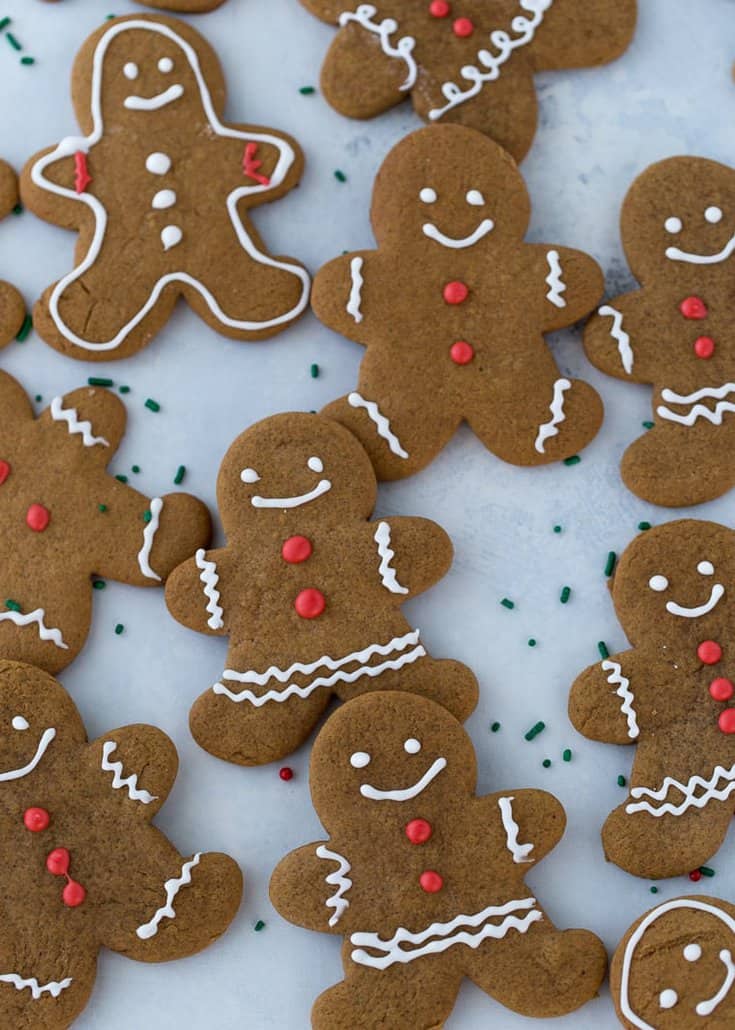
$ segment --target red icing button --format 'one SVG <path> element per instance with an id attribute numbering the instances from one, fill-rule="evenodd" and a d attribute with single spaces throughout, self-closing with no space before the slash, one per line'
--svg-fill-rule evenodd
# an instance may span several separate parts
<path id="1" fill-rule="evenodd" d="M 310 540 L 306 537 L 297 535 L 286 540 L 283 545 L 281 553 L 284 560 L 291 564 L 297 564 L 306 560 L 312 555 L 313 549 Z"/>
<path id="2" fill-rule="evenodd" d="M 405 831 L 406 835 L 411 843 L 415 845 L 421 845 L 427 842 L 431 838 L 433 831 L 431 824 L 427 821 L 420 818 L 411 820 L 406 826 Z"/>
<path id="3" fill-rule="evenodd" d="M 279 771 L 279 776 L 283 781 L 287 782 L 291 780 L 294 775 L 293 770 L 289 767 L 282 767 Z"/>
<path id="4" fill-rule="evenodd" d="M 701 642 L 697 649 L 697 654 L 701 662 L 707 665 L 713 665 L 718 663 L 722 657 L 722 647 L 715 641 L 708 640 Z"/>
<path id="5" fill-rule="evenodd" d="M 49 814 L 45 809 L 38 807 L 31 807 L 26 810 L 23 817 L 24 825 L 29 831 L 34 833 L 43 831 L 50 825 L 50 818 Z"/>
<path id="6" fill-rule="evenodd" d="M 309 588 L 300 592 L 293 603 L 296 611 L 301 618 L 312 619 L 321 615 L 325 609 L 326 603 L 324 596 L 318 589 L 313 588 Z"/>
<path id="7" fill-rule="evenodd" d="M 2 485 L 7 479 L 11 471 L 11 467 L 9 463 L 3 460 L 0 460 L 0 485 Z"/>
<path id="8" fill-rule="evenodd" d="M 62 893 L 62 898 L 65 905 L 72 908 L 80 906 L 86 898 L 86 891 L 84 887 L 75 881 L 70 879 L 65 886 Z"/>
<path id="9" fill-rule="evenodd" d="M 67 875 L 70 864 L 70 855 L 67 849 L 61 847 L 55 849 L 48 854 L 46 861 L 47 870 L 53 875 L 58 876 L 63 876 Z"/>
<path id="10" fill-rule="evenodd" d="M 712 681 L 709 688 L 709 693 L 714 700 L 721 702 L 726 702 L 730 700 L 735 692 L 735 687 L 730 679 L 722 677 Z"/>
<path id="11" fill-rule="evenodd" d="M 697 357 L 701 359 L 708 359 L 713 356 L 715 349 L 715 343 L 712 338 L 705 336 L 701 336 L 695 341 L 694 350 Z"/>
<path id="12" fill-rule="evenodd" d="M 680 312 L 685 318 L 693 320 L 701 320 L 707 317 L 708 311 L 704 302 L 699 297 L 691 296 L 686 298 L 680 303 L 679 308 Z"/>
<path id="13" fill-rule="evenodd" d="M 474 31 L 474 23 L 468 18 L 462 17 L 455 20 L 453 24 L 453 31 L 456 36 L 462 38 L 466 38 L 472 35 Z"/>
<path id="14" fill-rule="evenodd" d="M 29 528 L 35 532 L 43 532 L 49 524 L 51 516 L 49 511 L 43 505 L 34 503 L 29 508 L 26 515 L 26 522 Z"/>
<path id="15" fill-rule="evenodd" d="M 445 0 L 432 0 L 429 7 L 429 11 L 432 16 L 438 18 L 445 18 L 451 13 L 451 4 Z"/>
<path id="16" fill-rule="evenodd" d="M 718 724 L 721 731 L 726 734 L 735 734 L 735 709 L 731 708 L 728 708 L 719 715 Z"/>
<path id="17" fill-rule="evenodd" d="M 474 359 L 475 351 L 472 345 L 464 341 L 456 341 L 450 349 L 450 356 L 453 362 L 458 365 L 467 365 Z"/>
<path id="18" fill-rule="evenodd" d="M 438 893 L 443 887 L 444 881 L 440 874 L 434 871 L 426 871 L 419 877 L 419 882 L 422 889 L 428 893 Z"/>
<path id="19" fill-rule="evenodd" d="M 465 283 L 458 281 L 453 281 L 446 284 L 443 290 L 443 296 L 446 303 L 453 305 L 457 305 L 463 303 L 467 298 L 469 294 L 469 290 Z"/>
<path id="20" fill-rule="evenodd" d="M 693 882 L 699 882 L 702 877 L 702 873 L 697 869 L 689 873 L 689 879 Z"/>

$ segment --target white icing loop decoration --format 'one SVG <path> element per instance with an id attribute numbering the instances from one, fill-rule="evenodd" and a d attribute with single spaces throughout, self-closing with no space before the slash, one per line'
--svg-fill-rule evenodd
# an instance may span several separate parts
<path id="1" fill-rule="evenodd" d="M 159 925 L 164 918 L 174 919 L 176 914 L 173 906 L 173 902 L 181 889 L 191 884 L 191 870 L 199 864 L 201 857 L 201 853 L 197 853 L 191 860 L 184 863 L 179 877 L 167 880 L 164 885 L 166 896 L 166 904 L 158 909 L 150 921 L 136 928 L 136 935 L 142 940 L 147 940 L 155 936 L 158 932 Z"/>
<path id="2" fill-rule="evenodd" d="M 417 80 L 418 70 L 413 54 L 416 41 L 413 37 L 405 36 L 398 39 L 395 45 L 391 44 L 390 37 L 398 28 L 398 24 L 393 18 L 386 18 L 380 22 L 372 21 L 378 10 L 373 4 L 360 4 L 354 12 L 346 11 L 339 16 L 339 24 L 342 28 L 350 22 L 357 22 L 364 28 L 378 37 L 381 48 L 386 56 L 403 60 L 407 66 L 408 72 L 404 83 L 399 87 L 401 91 L 407 91 L 413 88 Z"/>
<path id="3" fill-rule="evenodd" d="M 534 860 L 528 857 L 534 848 L 533 843 L 520 844 L 518 840 L 520 829 L 513 815 L 512 802 L 516 799 L 512 796 L 499 798 L 498 804 L 500 809 L 502 822 L 506 835 L 506 846 L 513 858 L 514 863 L 518 864 L 530 862 Z"/>
<path id="4" fill-rule="evenodd" d="M 143 536 L 143 544 L 138 554 L 138 564 L 142 573 L 145 577 L 161 582 L 161 577 L 151 568 L 150 561 L 151 552 L 160 522 L 160 515 L 163 508 L 163 501 L 159 498 L 153 498 L 150 504 L 151 519 L 145 525 Z"/>
<path id="5" fill-rule="evenodd" d="M 469 236 L 462 238 L 450 237 L 442 232 L 432 223 L 425 223 L 422 228 L 424 235 L 446 248 L 453 249 L 465 249 L 473 246 L 493 230 L 495 224 L 491 218 L 483 220 Z"/>
<path id="6" fill-rule="evenodd" d="M 353 258 L 350 265 L 351 277 L 351 290 L 346 310 L 353 318 L 356 324 L 362 323 L 364 317 L 361 309 L 362 297 L 362 288 L 364 284 L 364 279 L 362 275 L 362 270 L 364 262 L 362 257 L 357 256 Z"/>
<path id="7" fill-rule="evenodd" d="M 62 398 L 58 396 L 52 399 L 50 407 L 51 418 L 55 421 L 61 421 L 66 422 L 70 435 L 81 435 L 84 446 L 89 447 L 97 445 L 109 447 L 109 443 L 105 438 L 94 436 L 92 432 L 92 424 L 88 420 L 80 421 L 76 409 L 63 407 Z"/>
<path id="8" fill-rule="evenodd" d="M 39 638 L 45 642 L 52 642 L 57 648 L 68 650 L 68 645 L 64 642 L 61 631 L 57 628 L 50 628 L 45 625 L 45 609 L 39 608 L 29 613 L 22 613 L 12 610 L 0 611 L 0 622 L 9 621 L 20 627 L 37 624 Z"/>
<path id="9" fill-rule="evenodd" d="M 174 84 L 161 93 L 148 98 L 135 95 L 128 96 L 123 102 L 126 109 L 139 111 L 150 111 L 157 110 L 174 102 L 182 97 L 184 93 L 184 88 L 179 84 Z"/>
<path id="10" fill-rule="evenodd" d="M 390 593 L 408 595 L 409 590 L 398 582 L 396 573 L 391 564 L 396 553 L 390 548 L 391 538 L 390 525 L 386 522 L 381 522 L 377 527 L 374 538 L 378 546 L 378 554 L 380 558 L 379 574 L 383 585 Z"/>
<path id="11" fill-rule="evenodd" d="M 710 255 L 700 255 L 695 253 L 687 252 L 675 247 L 670 247 L 666 249 L 666 256 L 669 260 L 682 262 L 699 265 L 710 265 L 722 263 L 728 259 L 732 255 L 735 250 L 735 233 L 723 248 L 717 253 Z"/>
<path id="12" fill-rule="evenodd" d="M 671 601 L 667 602 L 666 608 L 669 613 L 676 616 L 687 618 L 698 618 L 708 614 L 713 610 L 725 594 L 725 587 L 721 584 L 714 584 L 712 588 L 710 596 L 707 602 L 697 607 L 684 607 L 675 602 Z"/>
<path id="13" fill-rule="evenodd" d="M 110 757 L 117 750 L 117 744 L 113 741 L 106 741 L 103 745 L 101 767 L 104 772 L 113 772 L 112 789 L 125 789 L 130 799 L 134 801 L 139 801 L 147 805 L 158 799 L 147 791 L 137 786 L 138 780 L 137 774 L 132 774 L 123 779 L 123 763 L 119 761 L 110 761 Z"/>
<path id="14" fill-rule="evenodd" d="M 195 559 L 196 565 L 200 572 L 200 580 L 204 587 L 204 594 L 208 601 L 206 609 L 210 616 L 207 625 L 213 630 L 220 630 L 224 627 L 223 616 L 224 612 L 219 603 L 220 599 L 220 594 L 217 588 L 219 581 L 216 563 L 206 559 L 206 553 L 204 549 L 200 549 L 196 552 Z"/>
<path id="15" fill-rule="evenodd" d="M 630 336 L 623 328 L 623 313 L 609 305 L 604 305 L 597 310 L 600 316 L 613 318 L 613 324 L 610 330 L 610 334 L 617 343 L 619 353 L 624 371 L 629 375 L 633 372 L 634 360 L 634 354 L 630 342 Z"/>
<path id="16" fill-rule="evenodd" d="M 648 800 L 638 801 L 626 805 L 626 814 L 633 814 L 643 811 L 657 818 L 667 814 L 678 816 L 691 808 L 703 809 L 711 800 L 725 801 L 735 792 L 735 765 L 727 769 L 721 766 L 716 767 L 711 777 L 707 780 L 698 775 L 693 775 L 685 784 L 667 775 L 658 791 L 647 787 L 637 786 L 631 789 L 631 797 L 637 799 L 645 797 L 657 802 L 662 802 L 668 796 L 670 791 L 681 792 L 683 799 L 678 805 L 671 801 L 655 806 Z M 698 789 L 702 790 L 701 794 L 696 793 Z"/>
<path id="17" fill-rule="evenodd" d="M 571 388 L 571 382 L 565 378 L 561 378 L 554 383 L 553 392 L 553 398 L 550 407 L 552 418 L 546 423 L 542 424 L 539 428 L 535 444 L 536 451 L 545 454 L 545 444 L 547 440 L 558 435 L 558 425 L 565 421 L 564 406 L 564 393 Z"/>
<path id="18" fill-rule="evenodd" d="M 549 288 L 546 297 L 549 302 L 561 310 L 566 307 L 567 303 L 563 296 L 567 289 L 567 285 L 563 282 L 559 253 L 555 250 L 551 250 L 546 254 L 549 271 L 545 281 Z"/>
<path id="19" fill-rule="evenodd" d="M 319 845 L 316 850 L 317 858 L 333 861 L 337 863 L 339 867 L 335 872 L 328 874 L 325 878 L 326 883 L 337 888 L 335 892 L 325 903 L 327 907 L 336 909 L 329 919 L 329 926 L 333 927 L 338 923 L 345 910 L 349 907 L 349 902 L 344 896 L 352 887 L 352 881 L 347 874 L 351 871 L 351 865 L 344 857 L 331 850 L 324 845 Z"/>
<path id="20" fill-rule="evenodd" d="M 251 505 L 256 508 L 265 509 L 273 508 L 290 509 L 304 505 L 316 499 L 331 490 L 332 482 L 326 479 L 322 479 L 314 489 L 304 494 L 285 498 L 269 498 L 256 495 L 251 498 Z"/>
<path id="21" fill-rule="evenodd" d="M 621 710 L 622 714 L 626 716 L 628 728 L 628 735 L 630 739 L 636 739 L 640 732 L 637 720 L 637 715 L 633 706 L 634 702 L 634 695 L 630 688 L 630 680 L 622 674 L 622 669 L 619 663 L 609 658 L 601 662 L 602 671 L 610 673 L 607 677 L 607 682 L 612 685 L 619 685 L 616 694 L 622 699 Z"/>
<path id="22" fill-rule="evenodd" d="M 360 792 L 363 797 L 372 800 L 389 800 L 399 802 L 411 800 L 421 794 L 440 773 L 446 768 L 447 760 L 442 757 L 438 757 L 429 768 L 417 782 L 408 788 L 383 790 L 368 784 L 361 785 Z"/>
<path id="23" fill-rule="evenodd" d="M 0 772 L 0 782 L 7 782 L 22 778 L 31 773 L 37 766 L 44 756 L 49 746 L 56 736 L 56 728 L 47 728 L 42 735 L 35 753 L 32 759 L 24 766 L 14 770 Z"/>
<path id="24" fill-rule="evenodd" d="M 709 387 L 704 387 L 688 395 L 681 395 L 668 388 L 662 390 L 661 398 L 669 404 L 688 406 L 690 410 L 685 414 L 681 414 L 671 411 L 665 404 L 657 407 L 656 412 L 661 418 L 690 427 L 700 418 L 704 419 L 717 426 L 721 425 L 725 414 L 735 412 L 735 404 L 723 399 L 730 394 L 735 393 L 735 383 L 729 382 L 717 388 Z M 705 398 L 718 401 L 713 411 L 704 404 L 695 403 Z"/>
<path id="25" fill-rule="evenodd" d="M 409 455 L 402 446 L 398 438 L 391 430 L 390 421 L 380 411 L 376 402 L 365 400 L 358 392 L 351 392 L 348 397 L 348 402 L 352 408 L 363 408 L 375 425 L 379 436 L 386 441 L 392 453 L 403 459 L 408 459 Z"/>
<path id="26" fill-rule="evenodd" d="M 36 978 L 24 978 L 15 972 L 7 974 L 0 974 L 0 982 L 10 984 L 18 991 L 30 989 L 33 1001 L 39 1000 L 47 992 L 51 997 L 56 998 L 74 982 L 70 976 L 58 982 L 51 982 L 42 985 Z"/>

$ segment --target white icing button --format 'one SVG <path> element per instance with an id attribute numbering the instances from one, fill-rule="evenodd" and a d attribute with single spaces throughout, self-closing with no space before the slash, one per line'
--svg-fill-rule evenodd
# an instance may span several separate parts
<path id="1" fill-rule="evenodd" d="M 240 479 L 245 483 L 250 484 L 258 482 L 260 477 L 256 470 L 252 468 L 246 468 L 241 473 Z"/>
<path id="2" fill-rule="evenodd" d="M 161 232 L 161 240 L 165 250 L 167 251 L 181 242 L 183 235 L 182 230 L 177 226 L 170 225 L 165 227 Z"/>
<path id="3" fill-rule="evenodd" d="M 173 60 L 168 57 L 164 57 L 159 60 L 158 65 L 158 70 L 163 73 L 169 73 L 173 70 L 174 64 Z"/>
<path id="4" fill-rule="evenodd" d="M 128 80 L 132 80 L 136 79 L 139 73 L 138 66 L 133 62 L 129 62 L 124 65 L 123 70 L 124 75 Z"/>
<path id="5" fill-rule="evenodd" d="M 318 456 L 310 457 L 307 464 L 309 469 L 314 472 L 319 473 L 323 472 L 323 462 Z"/>
<path id="6" fill-rule="evenodd" d="M 175 205 L 177 198 L 175 191 L 168 189 L 157 191 L 152 200 L 152 206 L 154 209 L 161 210 L 167 209 Z"/>
<path id="7" fill-rule="evenodd" d="M 12 725 L 15 730 L 27 730 L 29 727 L 29 723 L 23 716 L 17 715 L 12 719 Z"/>
<path id="8" fill-rule="evenodd" d="M 409 754 L 417 754 L 421 749 L 421 744 L 416 738 L 410 738 L 405 741 L 404 746 L 404 750 Z"/>
<path id="9" fill-rule="evenodd" d="M 654 575 L 649 581 L 649 587 L 656 592 L 663 592 L 669 587 L 669 581 L 662 575 Z"/>
<path id="10" fill-rule="evenodd" d="M 164 175 L 171 169 L 171 160 L 166 154 L 159 152 L 154 152 L 147 157 L 146 162 L 146 168 L 150 173 L 158 175 Z"/>
<path id="11" fill-rule="evenodd" d="M 708 561 L 701 561 L 697 566 L 697 571 L 702 575 L 710 576 L 714 574 L 714 567 L 712 563 Z"/>
<path id="12" fill-rule="evenodd" d="M 716 224 L 720 222 L 723 216 L 722 210 L 716 206 L 710 206 L 705 211 L 705 218 L 708 223 L 712 224 Z"/>
<path id="13" fill-rule="evenodd" d="M 691 943 L 686 946 L 683 951 L 683 955 L 686 961 L 691 962 L 695 962 L 701 957 L 702 951 L 701 947 L 695 943 Z"/>
<path id="14" fill-rule="evenodd" d="M 371 761 L 371 757 L 367 752 L 357 752 L 353 753 L 350 759 L 350 763 L 354 769 L 361 769 L 366 767 Z"/>
<path id="15" fill-rule="evenodd" d="M 680 218 L 671 216 L 665 221 L 665 228 L 668 233 L 676 234 L 682 231 L 683 224 Z"/>
<path id="16" fill-rule="evenodd" d="M 428 204 L 432 204 L 436 202 L 437 198 L 437 194 L 435 190 L 431 188 L 426 187 L 421 190 L 419 195 L 422 202 Z"/>
<path id="17" fill-rule="evenodd" d="M 661 1009 L 671 1009 L 678 1003 L 678 994 L 672 989 L 664 989 L 659 996 L 659 1004 Z"/>
<path id="18" fill-rule="evenodd" d="M 483 194 L 477 190 L 470 190 L 466 196 L 467 203 L 473 206 L 480 206 L 484 205 L 485 201 Z"/>

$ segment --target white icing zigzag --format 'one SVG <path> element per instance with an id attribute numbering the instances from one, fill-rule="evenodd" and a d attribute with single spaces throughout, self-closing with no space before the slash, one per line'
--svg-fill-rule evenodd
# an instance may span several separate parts
<path id="1" fill-rule="evenodd" d="M 506 833 L 506 845 L 513 857 L 514 862 L 519 864 L 534 861 L 528 856 L 534 848 L 534 844 L 520 844 L 518 840 L 519 827 L 513 815 L 512 808 L 513 796 L 500 798 L 498 803 L 500 809 L 503 826 Z"/>
<path id="2" fill-rule="evenodd" d="M 413 52 L 416 40 L 409 36 L 401 37 L 394 47 L 390 41 L 390 36 L 398 29 L 398 24 L 393 18 L 386 18 L 379 23 L 372 20 L 378 10 L 373 4 L 360 4 L 354 12 L 346 11 L 339 16 L 339 25 L 343 27 L 350 22 L 357 22 L 368 31 L 378 36 L 381 48 L 387 56 L 401 59 L 406 63 L 408 70 L 407 78 L 400 87 L 401 92 L 412 89 L 416 82 L 418 71 Z"/>
<path id="3" fill-rule="evenodd" d="M 667 814 L 677 816 L 692 807 L 701 809 L 711 800 L 727 800 L 735 791 L 735 765 L 728 769 L 718 765 L 709 780 L 697 775 L 691 777 L 685 784 L 671 777 L 666 777 L 658 790 L 638 786 L 631 789 L 631 796 L 635 798 L 648 797 L 656 801 L 663 801 L 671 789 L 680 791 L 684 799 L 679 805 L 675 805 L 671 801 L 655 808 L 648 800 L 626 805 L 626 813 L 631 814 L 641 811 L 645 811 L 657 817 Z M 696 790 L 702 787 L 703 793 L 697 797 Z M 724 780 L 725 786 L 718 788 L 718 784 Z"/>
<path id="4" fill-rule="evenodd" d="M 164 885 L 166 896 L 166 904 L 157 910 L 153 917 L 149 922 L 138 927 L 136 931 L 137 936 L 143 940 L 148 940 L 157 934 L 159 925 L 163 918 L 175 919 L 175 912 L 173 902 L 181 888 L 191 884 L 191 870 L 200 863 L 201 853 L 197 853 L 192 859 L 184 863 L 179 877 L 167 880 Z"/>
<path id="5" fill-rule="evenodd" d="M 159 527 L 160 517 L 164 502 L 159 498 L 153 498 L 150 504 L 150 511 L 151 517 L 145 526 L 143 537 L 143 544 L 138 554 L 138 563 L 142 574 L 148 578 L 161 582 L 161 577 L 151 568 L 150 557 L 156 533 Z"/>
<path id="6" fill-rule="evenodd" d="M 662 399 L 667 402 L 679 405 L 690 405 L 690 411 L 685 415 L 679 414 L 662 405 L 656 409 L 659 416 L 670 421 L 675 422 L 691 427 L 699 418 L 703 418 L 714 425 L 721 425 L 725 413 L 735 412 L 735 406 L 732 402 L 723 400 L 728 394 L 735 392 L 735 383 L 727 383 L 718 388 L 705 387 L 689 395 L 681 395 L 669 389 L 662 390 Z M 709 409 L 705 405 L 693 403 L 704 398 L 718 400 L 714 410 Z"/>
<path id="7" fill-rule="evenodd" d="M 365 409 L 369 417 L 376 426 L 378 435 L 386 441 L 392 453 L 404 459 L 408 458 L 409 454 L 405 451 L 396 435 L 391 430 L 389 420 L 380 411 L 376 402 L 365 400 L 358 392 L 351 392 L 348 397 L 348 402 L 352 407 Z"/>
<path id="8" fill-rule="evenodd" d="M 562 278 L 562 268 L 560 262 L 558 250 L 550 250 L 547 254 L 547 260 L 549 268 L 549 273 L 545 280 L 549 288 L 546 296 L 550 303 L 561 309 L 566 307 L 567 303 L 562 294 L 568 289 Z"/>
<path id="9" fill-rule="evenodd" d="M 62 991 L 66 989 L 71 985 L 73 981 L 70 977 L 58 982 L 52 982 L 41 985 L 36 978 L 23 978 L 15 973 L 9 974 L 0 974 L 0 982 L 11 984 L 19 991 L 30 988 L 33 1000 L 39 1000 L 44 993 L 48 993 L 54 998 L 58 998 Z"/>
<path id="10" fill-rule="evenodd" d="M 621 711 L 627 717 L 628 735 L 632 740 L 639 736 L 639 730 L 636 713 L 633 707 L 634 695 L 630 688 L 630 681 L 622 673 L 621 664 L 610 659 L 605 659 L 601 664 L 602 671 L 609 672 L 607 682 L 612 685 L 619 684 L 616 694 L 622 699 Z"/>
<path id="11" fill-rule="evenodd" d="M 390 548 L 391 538 L 390 525 L 386 522 L 380 522 L 374 535 L 374 539 L 378 545 L 378 554 L 381 560 L 379 570 L 380 577 L 383 585 L 389 592 L 397 594 L 408 594 L 409 590 L 397 581 L 395 570 L 391 566 L 391 562 L 396 553 Z"/>
<path id="12" fill-rule="evenodd" d="M 103 746 L 103 751 L 101 765 L 102 770 L 113 773 L 112 788 L 117 789 L 125 788 L 131 800 L 140 801 L 144 804 L 149 804 L 158 799 L 147 791 L 137 787 L 138 779 L 137 774 L 132 774 L 125 778 L 122 777 L 123 769 L 123 763 L 119 761 L 111 762 L 109 757 L 117 750 L 117 744 L 112 741 L 106 741 Z"/>
<path id="13" fill-rule="evenodd" d="M 361 310 L 361 305 L 362 297 L 361 293 L 364 282 L 362 274 L 363 260 L 362 256 L 353 258 L 350 265 L 352 285 L 349 299 L 346 310 L 353 318 L 356 324 L 362 323 L 364 317 Z"/>
<path id="14" fill-rule="evenodd" d="M 208 600 L 206 610 L 210 615 L 208 626 L 215 631 L 223 628 L 223 608 L 219 605 L 220 594 L 217 588 L 219 581 L 216 563 L 206 559 L 206 553 L 204 549 L 199 549 L 195 556 L 196 565 L 201 571 L 199 579 L 204 586 L 204 593 Z"/>
<path id="15" fill-rule="evenodd" d="M 572 387 L 569 379 L 561 378 L 554 383 L 552 402 L 550 408 L 552 417 L 549 422 L 542 424 L 539 428 L 535 444 L 536 452 L 545 453 L 545 441 L 559 434 L 557 426 L 565 420 L 564 407 L 564 393 Z"/>
<path id="16" fill-rule="evenodd" d="M 351 866 L 344 857 L 329 849 L 324 845 L 320 845 L 316 850 L 317 858 L 330 860 L 338 863 L 339 869 L 325 877 L 325 881 L 328 885 L 337 887 L 336 891 L 326 902 L 326 906 L 336 909 L 329 919 L 329 927 L 336 926 L 344 912 L 348 908 L 350 903 L 344 896 L 353 886 L 352 880 L 347 875 L 351 870 Z"/>
<path id="17" fill-rule="evenodd" d="M 613 318 L 613 324 L 610 330 L 610 335 L 616 340 L 621 361 L 625 372 L 630 375 L 634 365 L 634 354 L 630 342 L 630 336 L 623 328 L 623 313 L 608 305 L 599 308 L 598 312 L 600 316 Z"/>
<path id="18" fill-rule="evenodd" d="M 20 627 L 37 623 L 39 637 L 43 642 L 52 641 L 58 648 L 68 650 L 69 646 L 64 642 L 61 632 L 58 628 L 49 628 L 44 624 L 45 609 L 39 608 L 31 612 L 24 614 L 13 610 L 9 610 L 0 612 L 0 621 L 10 621 Z"/>
<path id="19" fill-rule="evenodd" d="M 63 421 L 67 423 L 68 431 L 71 435 L 81 435 L 84 446 L 89 447 L 97 445 L 109 447 L 109 443 L 105 438 L 94 436 L 92 432 L 92 424 L 89 420 L 79 421 L 77 410 L 72 408 L 64 409 L 62 403 L 62 398 L 58 396 L 52 399 L 50 409 L 51 416 L 56 421 Z"/>

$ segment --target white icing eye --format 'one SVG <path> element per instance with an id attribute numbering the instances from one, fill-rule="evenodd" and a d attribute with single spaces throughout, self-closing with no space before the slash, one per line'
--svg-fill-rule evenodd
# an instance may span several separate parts
<path id="1" fill-rule="evenodd" d="M 29 729 L 29 723 L 23 716 L 17 715 L 12 719 L 12 725 L 13 729 L 20 731 Z"/>
<path id="2" fill-rule="evenodd" d="M 419 196 L 421 201 L 426 204 L 434 204 L 437 200 L 437 194 L 435 190 L 426 186 L 420 192 Z"/>
<path id="3" fill-rule="evenodd" d="M 660 1008 L 665 1010 L 673 1008 L 678 1003 L 678 995 L 676 991 L 672 989 L 664 989 L 659 996 L 659 1002 Z"/>
<path id="4" fill-rule="evenodd" d="M 318 456 L 313 456 L 309 458 L 307 464 L 309 469 L 316 473 L 322 473 L 324 468 L 322 460 Z"/>
<path id="5" fill-rule="evenodd" d="M 722 210 L 716 206 L 710 206 L 705 211 L 704 216 L 707 222 L 711 224 L 716 224 L 720 222 L 723 216 Z"/>
<path id="6" fill-rule="evenodd" d="M 124 65 L 123 69 L 123 73 L 128 80 L 134 80 L 138 77 L 139 71 L 138 66 L 133 62 L 129 62 Z"/>
<path id="7" fill-rule="evenodd" d="M 649 588 L 657 592 L 663 592 L 668 588 L 669 582 L 665 576 L 661 575 L 654 575 L 649 581 Z"/>
<path id="8" fill-rule="evenodd" d="M 350 763 L 353 768 L 358 769 L 364 768 L 371 762 L 371 756 L 365 752 L 358 751 L 352 754 L 350 758 Z"/>
<path id="9" fill-rule="evenodd" d="M 168 57 L 164 57 L 159 60 L 158 65 L 158 70 L 163 73 L 169 73 L 173 70 L 174 64 L 173 60 Z"/>
<path id="10" fill-rule="evenodd" d="M 672 216 L 665 221 L 664 226 L 666 231 L 671 234 L 678 234 L 683 229 L 683 223 L 678 217 Z"/>
<path id="11" fill-rule="evenodd" d="M 473 206 L 482 206 L 486 203 L 483 194 L 477 190 L 470 190 L 466 195 L 466 199 L 467 203 Z"/>
<path id="12" fill-rule="evenodd" d="M 242 471 L 240 477 L 243 482 L 247 484 L 253 484 L 259 481 L 260 477 L 256 470 L 252 468 L 247 468 Z"/>
<path id="13" fill-rule="evenodd" d="M 410 738 L 405 741 L 404 746 L 404 750 L 409 754 L 417 754 L 421 749 L 421 744 L 416 738 Z"/>
<path id="14" fill-rule="evenodd" d="M 686 961 L 691 962 L 698 961 L 702 954 L 702 949 L 697 943 L 691 943 L 686 946 L 683 951 L 683 955 Z"/>
<path id="15" fill-rule="evenodd" d="M 712 563 L 708 561 L 701 561 L 697 566 L 697 570 L 701 575 L 710 576 L 714 574 L 714 567 Z"/>

